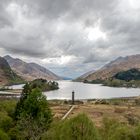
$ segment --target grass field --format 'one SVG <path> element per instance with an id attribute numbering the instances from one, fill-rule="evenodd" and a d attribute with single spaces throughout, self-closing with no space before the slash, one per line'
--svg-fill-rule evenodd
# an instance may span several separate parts
<path id="1" fill-rule="evenodd" d="M 139 97 L 133 97 L 135 98 L 118 99 L 114 99 L 106 100 L 106 102 L 102 103 L 97 103 L 94 101 L 80 102 L 76 103 L 74 110 L 69 114 L 68 118 L 74 117 L 80 113 L 84 113 L 86 114 L 92 119 L 96 126 L 100 127 L 102 123 L 103 118 L 106 118 L 115 119 L 122 123 L 126 123 L 132 125 L 140 120 L 140 106 L 138 101 L 140 100 Z M 61 119 L 68 110 L 69 110 L 70 106 L 69 104 L 62 101 L 50 101 L 50 105 L 54 115 L 55 120 L 56 119 Z"/>

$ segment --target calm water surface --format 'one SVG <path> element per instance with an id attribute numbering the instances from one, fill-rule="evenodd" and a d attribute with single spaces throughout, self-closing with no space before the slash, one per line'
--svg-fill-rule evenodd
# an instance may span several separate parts
<path id="1" fill-rule="evenodd" d="M 58 90 L 47 92 L 45 92 L 45 96 L 46 95 L 48 99 L 71 99 L 71 94 L 74 89 L 75 93 L 75 98 L 78 99 L 90 99 L 99 98 L 97 99 L 106 98 L 104 99 L 119 97 L 127 97 L 136 96 L 140 95 L 140 89 L 132 88 L 118 88 L 108 87 L 97 84 L 85 84 L 80 82 L 62 81 L 58 81 L 60 89 Z"/>
<path id="2" fill-rule="evenodd" d="M 58 90 L 46 92 L 43 93 L 47 96 L 47 99 L 71 99 L 71 94 L 74 89 L 75 93 L 75 98 L 78 99 L 93 99 L 97 98 L 100 99 L 104 98 L 104 99 L 120 97 L 127 97 L 136 96 L 140 95 L 140 89 L 138 88 L 118 88 L 108 87 L 97 84 L 85 84 L 80 82 L 62 81 L 58 81 L 60 89 Z M 17 89 L 22 89 L 23 85 L 15 85 L 10 88 Z"/>

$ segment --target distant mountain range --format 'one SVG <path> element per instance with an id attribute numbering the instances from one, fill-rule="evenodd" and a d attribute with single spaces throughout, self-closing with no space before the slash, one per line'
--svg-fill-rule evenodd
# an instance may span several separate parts
<path id="1" fill-rule="evenodd" d="M 95 72 L 95 70 L 91 70 L 93 71 L 90 71 L 82 75 L 75 80 L 73 81 L 81 81 L 87 77 L 89 75 Z"/>
<path id="2" fill-rule="evenodd" d="M 6 60 L 2 57 L 0 57 L 0 85 L 11 84 L 15 84 L 25 81 L 23 79 L 14 72 L 13 71 Z"/>
<path id="3" fill-rule="evenodd" d="M 3 58 L 6 59 L 10 66 L 13 71 L 24 79 L 24 80 L 29 81 L 39 78 L 43 78 L 49 80 L 58 80 L 62 78 L 58 76 L 49 70 L 35 63 L 27 63 L 17 58 L 12 58 L 12 57 L 8 55 Z"/>
<path id="4" fill-rule="evenodd" d="M 100 79 L 100 80 L 104 80 L 108 79 L 113 76 L 119 72 L 124 71 L 131 69 L 136 68 L 140 69 L 140 54 L 136 55 L 133 55 L 124 57 L 120 57 L 116 59 L 113 61 L 112 61 L 104 66 L 100 69 L 94 72 L 89 74 L 89 75 L 85 77 L 85 76 L 78 78 L 77 80 L 83 81 L 85 80 L 90 81 Z"/>
<path id="5" fill-rule="evenodd" d="M 27 63 L 17 58 L 11 58 L 13 57 L 6 55 L 8 56 L 2 57 L 0 57 L 0 85 L 10 83 L 17 83 L 23 81 L 23 80 L 28 81 L 33 80 L 39 78 L 43 78 L 49 80 L 53 80 L 68 79 L 70 78 L 63 78 L 58 76 L 49 70 L 35 63 Z M 122 71 L 126 71 L 134 68 L 139 69 L 140 69 L 140 54 L 136 55 L 133 55 L 124 57 L 120 57 L 110 62 L 104 66 L 100 69 L 96 71 L 91 71 L 83 75 L 76 79 L 76 81 L 83 81 L 88 80 L 86 81 L 101 80 L 106 80 L 112 77 L 118 73 Z"/>

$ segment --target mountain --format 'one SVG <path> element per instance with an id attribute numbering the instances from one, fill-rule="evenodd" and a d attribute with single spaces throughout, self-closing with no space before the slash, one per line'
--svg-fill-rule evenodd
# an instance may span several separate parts
<path id="1" fill-rule="evenodd" d="M 93 71 L 90 71 L 82 75 L 75 80 L 73 81 L 83 81 L 81 80 L 87 77 L 87 76 L 95 72 L 95 70 L 91 70 Z"/>
<path id="2" fill-rule="evenodd" d="M 15 84 L 23 82 L 24 80 L 15 73 L 14 73 L 6 60 L 2 57 L 0 57 L 0 85 L 11 84 Z"/>
<path id="3" fill-rule="evenodd" d="M 82 78 L 82 82 L 84 80 L 86 80 L 90 81 L 99 79 L 101 80 L 105 80 L 113 76 L 119 72 L 124 71 L 126 71 L 130 69 L 137 68 L 139 69 L 140 67 L 140 54 L 136 55 L 133 55 L 124 57 L 120 57 L 114 60 L 107 64 L 103 67 L 95 72 L 94 72 L 90 74 L 86 77 L 83 79 Z"/>
<path id="4" fill-rule="evenodd" d="M 19 75 L 24 79 L 28 81 L 29 81 L 39 78 L 43 78 L 49 80 L 57 80 L 61 79 L 61 78 L 49 70 L 35 63 L 27 63 L 17 58 L 12 58 L 11 56 L 7 55 L 8 56 L 3 57 L 7 60 L 13 71 Z"/>

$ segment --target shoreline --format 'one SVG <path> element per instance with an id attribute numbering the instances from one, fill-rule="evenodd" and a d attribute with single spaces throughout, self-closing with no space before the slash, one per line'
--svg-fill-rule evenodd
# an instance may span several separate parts
<path id="1" fill-rule="evenodd" d="M 102 101 L 117 100 L 132 100 L 140 98 L 140 95 L 136 96 L 124 97 L 119 97 L 105 98 L 96 98 L 82 99 L 75 99 L 75 102 L 87 102 L 98 101 Z M 10 97 L 15 97 L 19 98 L 21 96 L 21 92 L 15 92 L 3 91 L 1 92 L 0 90 L 0 98 L 3 97 L 7 97 L 12 98 Z M 46 99 L 49 101 L 55 101 L 53 102 L 57 101 L 55 102 L 59 101 L 57 102 L 61 101 L 64 102 L 62 101 L 71 102 L 71 99 Z"/>

